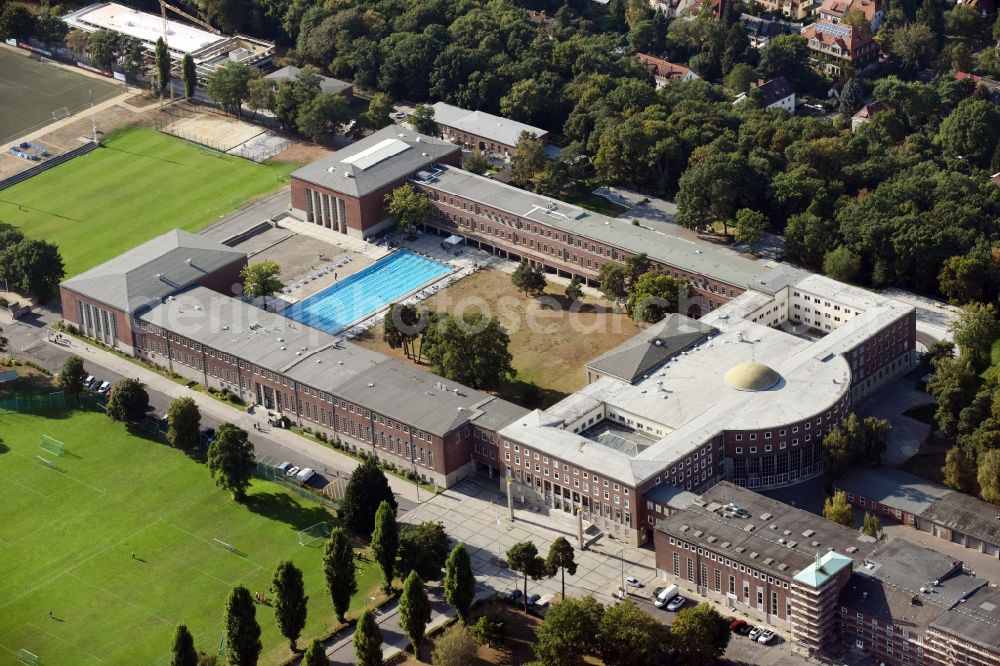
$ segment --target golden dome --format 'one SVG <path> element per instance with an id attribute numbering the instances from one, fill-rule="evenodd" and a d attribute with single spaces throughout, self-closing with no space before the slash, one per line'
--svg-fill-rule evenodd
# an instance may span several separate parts
<path id="1" fill-rule="evenodd" d="M 725 375 L 725 381 L 732 388 L 743 391 L 762 391 L 774 387 L 780 380 L 780 375 L 767 365 L 754 362 L 745 362 L 732 367 Z"/>

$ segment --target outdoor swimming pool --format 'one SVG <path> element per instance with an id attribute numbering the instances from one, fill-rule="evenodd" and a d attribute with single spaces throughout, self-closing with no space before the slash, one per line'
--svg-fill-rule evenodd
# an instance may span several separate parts
<path id="1" fill-rule="evenodd" d="M 446 264 L 423 257 L 407 250 L 400 250 L 288 308 L 281 314 L 296 321 L 330 333 L 334 333 L 371 313 L 413 291 L 430 281 L 450 271 L 451 267 Z"/>

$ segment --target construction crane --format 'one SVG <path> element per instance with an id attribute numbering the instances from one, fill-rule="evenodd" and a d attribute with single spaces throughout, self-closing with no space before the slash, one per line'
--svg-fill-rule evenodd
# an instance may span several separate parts
<path id="1" fill-rule="evenodd" d="M 168 31 L 167 26 L 166 10 L 169 10 L 187 20 L 196 24 L 217 35 L 222 35 L 223 33 L 207 22 L 184 11 L 173 5 L 169 4 L 163 0 L 159 1 L 164 27 L 163 26 L 165 42 Z"/>

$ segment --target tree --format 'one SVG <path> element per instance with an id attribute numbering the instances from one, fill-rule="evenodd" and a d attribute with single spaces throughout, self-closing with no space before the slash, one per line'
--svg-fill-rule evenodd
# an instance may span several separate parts
<path id="1" fill-rule="evenodd" d="M 194 99 L 195 90 L 197 83 L 196 67 L 193 58 L 190 53 L 185 53 L 182 62 L 182 67 L 181 71 L 185 98 L 189 100 Z"/>
<path id="2" fill-rule="evenodd" d="M 26 39 L 34 35 L 36 22 L 35 15 L 24 6 L 11 3 L 2 8 L 0 12 L 0 38 L 13 38 Z"/>
<path id="3" fill-rule="evenodd" d="M 860 453 L 863 458 L 870 463 L 876 464 L 880 463 L 886 450 L 889 438 L 892 432 L 891 421 L 870 416 L 865 418 Z"/>
<path id="4" fill-rule="evenodd" d="M 806 82 L 810 75 L 809 63 L 810 53 L 806 40 L 797 34 L 791 35 L 783 34 L 773 38 L 766 47 L 761 50 L 760 68 L 765 79 L 770 79 L 783 76 L 792 84 L 793 88 L 798 89 Z"/>
<path id="5" fill-rule="evenodd" d="M 479 644 L 471 631 L 463 624 L 457 624 L 449 628 L 435 641 L 432 659 L 432 666 L 466 666 L 474 661 Z"/>
<path id="6" fill-rule="evenodd" d="M 275 90 L 273 108 L 275 114 L 282 122 L 299 130 L 298 123 L 300 112 L 307 106 L 322 92 L 321 85 L 321 80 L 318 74 L 307 67 L 300 71 L 294 80 L 281 81 Z"/>
<path id="7" fill-rule="evenodd" d="M 405 355 L 409 358 L 414 356 L 413 344 L 420 332 L 421 314 L 414 305 L 406 304 L 391 303 L 383 320 L 383 337 L 386 343 L 393 349 L 402 347 Z"/>
<path id="8" fill-rule="evenodd" d="M 329 666 L 330 661 L 326 654 L 326 651 L 322 643 L 319 639 L 314 639 L 304 654 L 301 662 L 302 666 Z"/>
<path id="9" fill-rule="evenodd" d="M 403 589 L 399 601 L 399 607 L 400 625 L 406 635 L 410 640 L 415 654 L 419 654 L 419 649 L 424 639 L 426 626 L 431 617 L 431 608 L 422 579 L 415 571 L 411 571 L 403 583 Z"/>
<path id="10" fill-rule="evenodd" d="M 462 169 L 477 174 L 482 175 L 486 173 L 490 167 L 490 163 L 486 156 L 477 148 L 462 157 Z"/>
<path id="11" fill-rule="evenodd" d="M 532 189 L 536 176 L 544 170 L 547 161 L 544 152 L 544 148 L 539 140 L 524 130 L 520 136 L 515 147 L 515 152 L 510 162 L 511 166 L 511 181 L 520 188 Z"/>
<path id="12" fill-rule="evenodd" d="M 449 555 L 449 538 L 441 522 L 424 522 L 414 526 L 405 526 L 400 533 L 399 553 L 400 557 L 399 574 L 403 578 L 411 571 L 417 571 L 423 580 L 432 580 L 439 577 Z"/>
<path id="13" fill-rule="evenodd" d="M 144 418 L 149 405 L 149 397 L 144 387 L 137 379 L 123 378 L 114 384 L 107 405 L 107 414 L 114 420 L 129 423 L 136 423 Z"/>
<path id="14" fill-rule="evenodd" d="M 0 273 L 6 276 L 12 288 L 35 295 L 40 303 L 45 303 L 56 289 L 65 274 L 64 265 L 57 246 L 45 241 L 23 238 L 19 242 L 13 243 L 4 248 L 0 248 Z"/>
<path id="15" fill-rule="evenodd" d="M 728 620 L 707 603 L 704 602 L 694 607 L 683 609 L 678 613 L 670 628 L 671 644 L 677 648 L 681 663 L 692 666 L 711 663 L 721 658 L 731 638 L 731 631 Z"/>
<path id="16" fill-rule="evenodd" d="M 947 451 L 945 463 L 942 469 L 943 481 L 946 486 L 963 493 L 970 493 L 974 492 L 977 479 L 977 471 L 974 463 L 961 447 L 957 445 L 952 447 Z"/>
<path id="17" fill-rule="evenodd" d="M 279 264 L 272 260 L 265 260 L 260 262 L 250 263 L 243 267 L 241 272 L 244 294 L 252 299 L 263 298 L 266 306 L 266 299 L 270 296 L 284 288 L 284 284 L 278 277 L 281 271 Z"/>
<path id="18" fill-rule="evenodd" d="M 401 232 L 409 233 L 426 222 L 430 217 L 433 211 L 433 207 L 429 200 L 422 192 L 418 191 L 410 184 L 405 184 L 395 189 L 385 197 L 386 209 L 389 214 L 397 217 L 397 226 Z"/>
<path id="19" fill-rule="evenodd" d="M 746 93 L 751 89 L 751 84 L 758 80 L 759 76 L 757 71 L 750 65 L 746 63 L 737 63 L 729 72 L 725 77 L 723 83 L 724 88 L 733 94 Z"/>
<path id="20" fill-rule="evenodd" d="M 182 624 L 177 627 L 174 634 L 172 646 L 172 652 L 170 666 L 198 666 L 199 657 L 195 646 L 193 637 L 185 625 Z"/>
<path id="21" fill-rule="evenodd" d="M 375 525 L 370 544 L 376 561 L 379 565 L 383 575 L 383 589 L 387 594 L 391 592 L 399 546 L 399 532 L 394 509 L 387 501 L 383 500 L 378 507 L 375 518 Z"/>
<path id="22" fill-rule="evenodd" d="M 211 475 L 215 479 L 218 486 L 230 492 L 236 501 L 242 502 L 250 485 L 255 467 L 254 447 L 248 438 L 248 432 L 230 423 L 224 423 L 219 428 L 214 439 L 209 446 L 207 458 L 207 465 Z"/>
<path id="23" fill-rule="evenodd" d="M 371 534 L 374 529 L 377 510 L 384 500 L 394 512 L 398 506 L 388 481 L 376 458 L 367 456 L 353 471 L 345 489 L 345 493 L 340 506 L 340 516 L 344 525 L 358 534 L 364 535 Z"/>
<path id="24" fill-rule="evenodd" d="M 171 446 L 184 450 L 190 450 L 200 444 L 200 412 L 192 397 L 182 397 L 172 400 L 169 406 L 167 414 L 168 420 L 167 439 Z"/>
<path id="25" fill-rule="evenodd" d="M 752 252 L 755 245 L 757 244 L 767 227 L 767 218 L 760 212 L 745 208 L 737 211 L 734 224 L 736 231 L 735 239 L 737 243 L 746 243 Z"/>
<path id="26" fill-rule="evenodd" d="M 392 120 L 390 116 L 393 110 L 393 104 L 391 98 L 387 95 L 383 93 L 376 93 L 370 103 L 369 108 L 362 116 L 365 125 L 372 129 L 377 130 L 392 124 Z"/>
<path id="27" fill-rule="evenodd" d="M 428 325 L 422 334 L 421 353 L 425 353 L 435 373 L 473 388 L 483 390 L 494 390 L 515 374 L 509 349 L 510 338 L 497 317 L 486 318 L 481 312 L 466 312 L 459 318 L 449 315 L 440 316 L 436 321 Z"/>
<path id="28" fill-rule="evenodd" d="M 756 208 L 759 185 L 757 173 L 745 157 L 734 153 L 714 153 L 694 163 L 685 170 L 679 180 L 679 188 L 676 199 L 677 205 L 676 219 L 681 225 L 690 229 L 699 230 L 711 227 L 712 223 L 721 222 L 724 226 L 724 233 L 728 233 L 728 225 L 740 208 Z"/>
<path id="29" fill-rule="evenodd" d="M 440 137 L 440 131 L 435 120 L 435 113 L 432 106 L 424 104 L 417 104 L 409 119 L 410 124 L 416 132 L 429 136 L 436 137 Z"/>
<path id="30" fill-rule="evenodd" d="M 350 116 L 349 104 L 343 95 L 320 93 L 299 109 L 296 119 L 296 125 L 301 133 L 316 143 L 326 143 L 332 140 L 340 130 L 343 124 L 349 120 Z"/>
<path id="31" fill-rule="evenodd" d="M 980 31 L 981 25 L 979 14 L 973 6 L 963 5 L 955 5 L 951 10 L 946 13 L 944 17 L 945 25 L 945 30 L 948 35 L 954 35 L 966 38 L 975 38 Z"/>
<path id="32" fill-rule="evenodd" d="M 242 586 L 237 586 L 230 592 L 226 605 L 225 634 L 226 655 L 229 663 L 233 666 L 256 666 L 258 659 L 263 647 L 260 637 L 261 630 L 256 618 L 255 603 L 248 589 Z"/>
<path id="33" fill-rule="evenodd" d="M 618 301 L 626 298 L 628 294 L 627 288 L 628 288 L 625 269 L 622 265 L 615 263 L 608 262 L 601 265 L 598 277 L 599 289 L 604 296 L 610 300 Z"/>
<path id="34" fill-rule="evenodd" d="M 938 140 L 946 154 L 966 161 L 984 169 L 990 166 L 994 151 L 1000 140 L 1000 110 L 990 101 L 975 99 L 969 99 L 961 102 L 941 123 Z"/>
<path id="35" fill-rule="evenodd" d="M 597 637 L 598 653 L 606 666 L 657 666 L 663 657 L 668 638 L 668 631 L 659 621 L 633 603 L 618 603 L 606 609 L 601 618 Z"/>
<path id="36" fill-rule="evenodd" d="M 840 112 L 844 117 L 849 118 L 855 114 L 862 106 L 865 96 L 863 88 L 856 78 L 851 77 L 844 85 L 841 91 L 839 99 L 839 106 Z"/>
<path id="37" fill-rule="evenodd" d="M 844 427 L 839 425 L 833 427 L 830 432 L 825 435 L 822 442 L 822 461 L 825 472 L 829 478 L 836 479 L 843 475 L 853 462 L 855 453 L 853 445 Z"/>
<path id="38" fill-rule="evenodd" d="M 546 280 L 543 268 L 540 264 L 532 266 L 526 260 L 522 260 L 511 276 L 512 283 L 527 296 L 531 293 L 538 294 L 543 292 L 546 286 Z"/>
<path id="39" fill-rule="evenodd" d="M 7 338 L 2 335 L 3 330 L 4 329 L 0 328 L 0 355 L 9 350 L 9 342 Z"/>
<path id="40" fill-rule="evenodd" d="M 332 530 L 324 550 L 323 561 L 324 578 L 337 617 L 340 622 L 344 622 L 351 598 L 357 590 L 356 575 L 353 550 L 347 535 L 343 529 L 338 527 Z"/>
<path id="41" fill-rule="evenodd" d="M 575 575 L 577 567 L 574 556 L 574 548 L 565 537 L 560 536 L 551 544 L 546 559 L 546 566 L 549 577 L 554 576 L 557 571 L 561 574 L 561 581 L 562 595 L 565 599 L 565 574 Z"/>
<path id="42" fill-rule="evenodd" d="M 949 325 L 949 329 L 963 356 L 970 358 L 974 364 L 983 365 L 988 363 L 993 342 L 1000 334 L 1000 323 L 997 318 L 997 314 L 993 304 L 970 303 L 962 308 L 959 318 Z"/>
<path id="43" fill-rule="evenodd" d="M 159 37 L 156 42 L 155 49 L 155 63 L 157 75 L 157 80 L 161 94 L 165 91 L 170 82 L 170 76 L 171 62 L 167 47 L 162 37 Z"/>
<path id="44" fill-rule="evenodd" d="M 983 499 L 994 504 L 1000 504 L 1000 449 L 994 449 L 987 452 L 980 457 L 977 474 L 977 478 L 980 488 L 980 494 Z"/>
<path id="45" fill-rule="evenodd" d="M 935 359 L 932 363 L 933 372 L 927 384 L 927 392 L 938 402 L 934 417 L 937 427 L 949 435 L 955 434 L 960 413 L 972 400 L 976 393 L 978 384 L 978 374 L 967 354 L 959 358 L 945 356 Z"/>
<path id="46" fill-rule="evenodd" d="M 452 606 L 463 623 L 468 623 L 470 609 L 475 596 L 475 578 L 472 570 L 470 558 L 463 543 L 459 543 L 454 547 L 449 555 L 445 564 L 445 571 L 444 588 L 446 601 Z"/>
<path id="47" fill-rule="evenodd" d="M 581 299 L 583 295 L 582 282 L 579 276 L 574 275 L 565 289 L 565 294 L 567 298 L 573 301 L 576 301 Z"/>
<path id="48" fill-rule="evenodd" d="M 843 282 L 850 282 L 856 279 L 861 269 L 861 258 L 844 245 L 840 245 L 831 251 L 827 252 L 823 260 L 823 271 L 830 278 Z"/>
<path id="49" fill-rule="evenodd" d="M 823 516 L 829 520 L 838 524 L 848 527 L 852 527 L 853 517 L 853 512 L 852 507 L 848 500 L 846 491 L 838 491 L 832 497 L 827 497 L 824 503 Z"/>
<path id="50" fill-rule="evenodd" d="M 863 521 L 861 532 L 865 535 L 873 538 L 880 539 L 882 535 L 882 530 L 878 516 L 866 511 Z"/>
<path id="51" fill-rule="evenodd" d="M 72 395 L 77 402 L 84 388 L 84 381 L 87 377 L 87 373 L 82 359 L 74 354 L 69 356 L 64 362 L 58 375 L 57 382 L 60 389 L 67 396 Z M 0 352 L 3 352 L 3 345 L 0 345 Z"/>
<path id="52" fill-rule="evenodd" d="M 271 587 L 275 596 L 274 606 L 275 616 L 279 630 L 284 637 L 288 639 L 292 651 L 296 651 L 296 642 L 305 626 L 307 615 L 307 604 L 308 598 L 305 593 L 302 572 L 291 561 L 282 561 L 278 566 L 273 577 Z"/>
<path id="53" fill-rule="evenodd" d="M 219 104 L 230 113 L 241 117 L 241 108 L 248 95 L 251 72 L 249 66 L 231 61 L 209 73 L 205 87 L 205 92 L 211 100 Z"/>
<path id="54" fill-rule="evenodd" d="M 689 282 L 682 278 L 674 278 L 666 273 L 657 271 L 644 274 L 631 288 L 626 303 L 626 310 L 636 323 L 654 323 L 663 319 L 667 314 L 678 312 L 683 299 L 690 298 L 694 292 Z"/>
<path id="55" fill-rule="evenodd" d="M 375 620 L 374 612 L 370 609 L 365 609 L 359 618 L 355 627 L 353 643 L 358 666 L 382 666 L 382 634 Z"/>
<path id="56" fill-rule="evenodd" d="M 961 304 L 973 301 L 982 301 L 989 282 L 990 266 L 981 258 L 976 256 L 956 255 L 945 260 L 938 275 L 939 290 L 954 304 Z"/>
<path id="57" fill-rule="evenodd" d="M 550 608 L 541 626 L 536 630 L 535 657 L 546 666 L 572 666 L 579 663 L 584 655 L 598 651 L 598 635 L 605 608 L 590 596 L 581 598 L 564 598 Z"/>
<path id="58" fill-rule="evenodd" d="M 538 555 L 537 547 L 530 541 L 523 541 L 513 545 L 506 553 L 509 568 L 514 571 L 519 572 L 523 575 L 523 587 L 525 610 L 527 612 L 527 581 L 529 577 L 533 580 L 540 580 L 547 575 L 545 560 Z"/>
<path id="59" fill-rule="evenodd" d="M 910 23 L 894 30 L 890 38 L 889 51 L 900 63 L 905 70 L 915 72 L 928 64 L 936 52 L 937 47 L 933 33 L 925 23 Z"/>
<path id="60" fill-rule="evenodd" d="M 276 99 L 274 83 L 269 79 L 261 77 L 249 80 L 246 105 L 255 114 L 261 110 L 267 110 L 273 112 L 276 107 Z"/>
<path id="61" fill-rule="evenodd" d="M 479 617 L 476 622 L 470 628 L 472 633 L 480 643 L 496 649 L 500 648 L 506 640 L 508 635 L 505 622 L 500 615 L 490 613 Z"/>

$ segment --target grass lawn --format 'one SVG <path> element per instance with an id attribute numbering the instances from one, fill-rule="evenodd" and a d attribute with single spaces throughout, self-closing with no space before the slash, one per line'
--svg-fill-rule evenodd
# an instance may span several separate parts
<path id="1" fill-rule="evenodd" d="M 0 219 L 22 229 L 29 236 L 58 244 L 69 278 L 173 228 L 196 231 L 249 201 L 283 187 L 296 163 L 255 164 L 246 160 L 219 153 L 147 128 L 129 130 L 109 136 L 105 146 L 44 172 L 0 193 Z"/>
<path id="2" fill-rule="evenodd" d="M 5 518 L 0 523 L 0 558 L 6 564 L 0 587 L 0 663 L 12 663 L 19 648 L 31 651 L 45 664 L 166 664 L 175 625 L 186 623 L 202 651 L 215 653 L 222 637 L 225 598 L 233 586 L 241 583 L 253 592 L 268 590 L 274 567 L 288 558 L 303 570 L 309 601 L 309 619 L 299 646 L 337 626 L 322 578 L 321 545 L 299 546 L 296 531 L 331 518 L 324 509 L 271 483 L 255 480 L 245 504 L 238 504 L 214 484 L 203 464 L 163 444 L 132 435 L 101 413 L 76 411 L 43 416 L 22 414 L 0 414 L 0 465 L 5 477 L 0 493 Z M 264 647 L 260 663 L 277 663 L 291 654 L 268 606 L 256 606 Z M 362 561 L 352 615 L 376 592 L 379 575 L 376 564 Z M 38 448 L 42 432 L 65 443 L 65 454 L 56 458 Z M 56 462 L 60 470 L 52 470 L 36 460 L 38 453 Z M 214 538 L 235 545 L 235 553 L 218 546 Z"/>
<path id="3" fill-rule="evenodd" d="M 624 313 L 614 313 L 612 304 L 604 300 L 587 297 L 578 312 L 568 310 L 561 285 L 550 285 L 546 291 L 547 298 L 527 298 L 512 285 L 510 275 L 495 269 L 485 269 L 465 278 L 421 303 L 422 308 L 452 313 L 478 311 L 490 316 L 498 316 L 510 335 L 510 350 L 518 377 L 499 392 L 504 397 L 523 404 L 530 401 L 523 397 L 528 382 L 533 382 L 542 390 L 537 406 L 548 406 L 586 384 L 584 367 L 587 362 L 638 333 L 639 329 Z M 379 326 L 352 340 L 360 345 L 404 360 L 402 350 L 392 350 L 384 341 Z"/>

